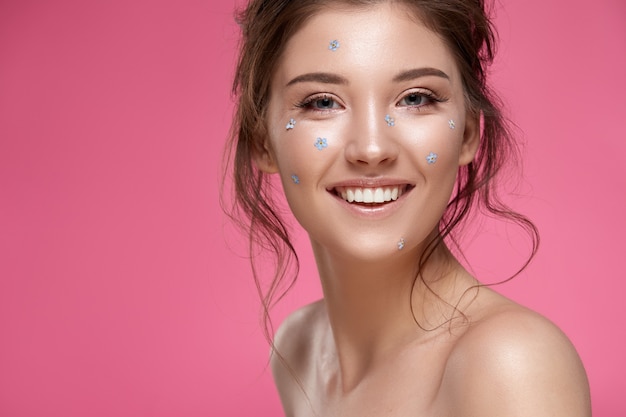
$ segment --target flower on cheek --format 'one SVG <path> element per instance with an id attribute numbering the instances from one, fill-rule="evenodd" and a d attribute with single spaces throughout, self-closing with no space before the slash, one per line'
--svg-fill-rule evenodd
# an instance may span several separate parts
<path id="1" fill-rule="evenodd" d="M 294 129 L 296 122 L 296 120 L 292 118 L 291 118 L 287 124 L 286 125 L 286 129 L 289 130 Z"/>
<path id="2" fill-rule="evenodd" d="M 291 176 L 292 181 L 296 184 L 299 184 L 300 182 L 300 180 L 298 176 L 294 174 L 292 175 Z"/>
<path id="3" fill-rule="evenodd" d="M 434 164 L 437 160 L 438 155 L 436 153 L 432 152 L 430 152 L 429 155 L 426 156 L 426 161 L 427 159 L 428 164 Z"/>
<path id="4" fill-rule="evenodd" d="M 336 51 L 339 47 L 340 45 L 338 40 L 332 40 L 329 45 L 329 50 L 334 51 Z"/>
<path id="5" fill-rule="evenodd" d="M 322 150 L 328 146 L 326 138 L 322 138 L 318 137 L 315 142 L 314 145 L 317 149 L 321 151 Z"/>

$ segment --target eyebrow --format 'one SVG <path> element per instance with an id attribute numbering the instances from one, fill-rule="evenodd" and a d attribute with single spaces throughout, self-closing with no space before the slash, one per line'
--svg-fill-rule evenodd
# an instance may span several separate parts
<path id="1" fill-rule="evenodd" d="M 336 84 L 347 85 L 349 80 L 339 75 L 330 73 L 318 72 L 308 73 L 300 75 L 294 78 L 288 82 L 286 86 L 290 86 L 297 83 L 310 82 L 317 82 L 327 84 Z"/>
<path id="2" fill-rule="evenodd" d="M 346 78 L 337 74 L 321 72 L 315 72 L 311 73 L 306 73 L 298 76 L 289 81 L 286 85 L 287 87 L 298 83 L 311 82 L 317 82 L 325 84 L 334 84 L 345 85 L 349 84 Z M 424 67 L 407 70 L 400 73 L 393 78 L 393 82 L 400 82 L 407 81 L 426 76 L 435 76 L 450 80 L 449 76 L 444 72 L 436 68 Z"/>
<path id="3" fill-rule="evenodd" d="M 443 78 L 449 80 L 450 78 L 446 73 L 438 69 L 428 67 L 419 68 L 411 69 L 404 71 L 395 76 L 392 81 L 396 82 L 409 81 L 418 78 L 426 76 L 435 76 Z"/>

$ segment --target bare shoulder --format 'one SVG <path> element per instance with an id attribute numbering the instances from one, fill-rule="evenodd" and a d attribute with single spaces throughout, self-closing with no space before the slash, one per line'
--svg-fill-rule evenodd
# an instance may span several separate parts
<path id="1" fill-rule="evenodd" d="M 588 381 L 578 354 L 569 340 L 557 326 L 539 314 L 506 300 L 495 303 L 480 317 L 473 321 L 470 327 L 458 340 L 448 360 L 441 390 L 454 409 L 451 414 L 461 416 L 516 416 L 587 417 L 591 415 Z"/>
<path id="2" fill-rule="evenodd" d="M 325 322 L 325 311 L 322 299 L 299 309 L 289 315 L 281 324 L 274 337 L 274 349 L 271 355 L 271 369 L 285 412 L 290 415 L 289 410 L 293 410 L 302 393 L 298 384 L 306 383 L 301 379 L 307 375 L 307 367 L 319 340 L 319 335 Z"/>
<path id="3" fill-rule="evenodd" d="M 325 309 L 322 300 L 315 302 L 300 308 L 289 315 L 281 324 L 274 337 L 274 343 L 277 355 L 273 355 L 273 362 L 280 355 L 290 363 L 290 366 L 296 366 L 309 356 L 312 346 L 310 342 L 315 339 L 315 331 L 320 325 L 325 314 Z"/>

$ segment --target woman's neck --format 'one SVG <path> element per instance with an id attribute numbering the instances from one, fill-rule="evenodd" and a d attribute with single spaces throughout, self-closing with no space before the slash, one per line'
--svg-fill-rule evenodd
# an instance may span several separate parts
<path id="1" fill-rule="evenodd" d="M 469 276 L 444 245 L 440 245 L 420 271 L 418 266 L 421 253 L 404 253 L 389 260 L 372 262 L 344 258 L 312 242 L 324 293 L 324 298 L 336 347 L 344 389 L 355 386 L 368 370 L 389 355 L 408 345 L 433 336 L 432 329 L 446 322 L 454 312 L 453 306 L 458 302 L 455 295 L 459 292 L 457 278 L 459 274 Z"/>

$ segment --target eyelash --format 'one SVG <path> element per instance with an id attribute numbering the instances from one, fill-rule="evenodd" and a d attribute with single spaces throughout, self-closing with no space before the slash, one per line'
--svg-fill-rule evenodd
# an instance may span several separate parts
<path id="1" fill-rule="evenodd" d="M 329 94 L 318 94 L 316 95 L 310 96 L 299 102 L 295 104 L 295 107 L 303 109 L 307 109 L 315 111 L 327 111 L 335 109 L 333 108 L 314 108 L 313 105 L 316 102 L 323 100 L 330 100 L 333 104 L 338 104 L 337 100 L 333 99 Z"/>
<path id="2" fill-rule="evenodd" d="M 424 104 L 414 105 L 406 105 L 409 109 L 413 109 L 419 111 L 423 110 L 423 109 L 436 104 L 444 102 L 448 100 L 447 98 L 441 98 L 435 95 L 433 92 L 425 90 L 413 90 L 402 96 L 395 106 L 400 106 L 401 102 L 410 96 L 414 96 L 428 100 L 428 102 Z"/>

